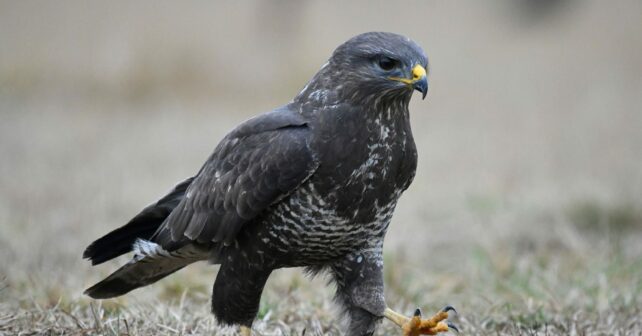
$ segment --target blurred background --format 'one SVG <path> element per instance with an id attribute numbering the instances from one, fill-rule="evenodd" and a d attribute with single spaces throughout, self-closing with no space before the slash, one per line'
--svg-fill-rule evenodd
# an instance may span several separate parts
<path id="1" fill-rule="evenodd" d="M 611 2 L 595 0 L 500 0 L 492 1 L 213 2 L 129 1 L 0 1 L 0 313 L 0 333 L 33 328 L 38 332 L 86 329 L 99 333 L 105 325 L 119 333 L 114 321 L 129 320 L 139 333 L 197 333 L 217 327 L 209 321 L 208 297 L 215 270 L 204 265 L 193 267 L 163 282 L 97 308 L 81 295 L 82 290 L 117 267 L 124 259 L 93 270 L 80 257 L 83 249 L 95 238 L 119 226 L 186 177 L 195 174 L 222 136 L 241 121 L 284 104 L 294 97 L 341 42 L 365 31 L 390 31 L 409 36 L 423 46 L 431 62 L 430 91 L 426 100 L 412 99 L 411 120 L 420 158 L 416 180 L 399 203 L 386 242 L 387 297 L 390 304 L 409 313 L 416 305 L 435 310 L 449 302 L 461 310 L 459 324 L 472 333 L 509 333 L 522 330 L 580 333 L 639 330 L 642 283 L 642 2 L 634 0 Z M 266 334 L 299 333 L 304 327 L 319 334 L 336 332 L 337 318 L 326 311 L 331 308 L 331 291 L 305 279 L 297 270 L 276 273 L 265 292 L 258 329 Z M 142 315 L 157 311 L 169 329 L 134 322 Z M 180 315 L 186 302 L 194 303 L 190 317 Z"/>

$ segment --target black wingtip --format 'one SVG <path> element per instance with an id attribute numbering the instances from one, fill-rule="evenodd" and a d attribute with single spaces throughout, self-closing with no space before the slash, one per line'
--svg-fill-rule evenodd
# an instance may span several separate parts
<path id="1" fill-rule="evenodd" d="M 88 296 L 94 299 L 107 299 L 119 296 L 124 294 L 134 289 L 139 287 L 139 285 L 134 283 L 129 283 L 121 279 L 116 278 L 112 279 L 109 278 L 104 280 L 85 290 L 83 294 Z"/>
<path id="2" fill-rule="evenodd" d="M 414 311 L 414 316 L 421 317 L 422 315 L 421 310 L 420 308 L 416 308 L 415 313 Z"/>
<path id="3" fill-rule="evenodd" d="M 92 266 L 94 266 L 103 262 L 107 261 L 109 259 L 102 259 L 98 258 L 98 254 L 96 250 L 95 249 L 95 242 L 91 244 L 83 251 L 82 258 L 91 262 Z"/>
<path id="4" fill-rule="evenodd" d="M 150 239 L 181 200 L 184 194 L 194 178 L 193 177 L 185 180 L 177 185 L 165 196 L 155 203 L 145 208 L 125 225 L 112 231 L 91 243 L 83 252 L 83 258 L 91 260 L 92 265 L 97 265 L 117 257 L 126 253 L 130 252 L 135 241 L 140 238 L 145 239 Z"/>

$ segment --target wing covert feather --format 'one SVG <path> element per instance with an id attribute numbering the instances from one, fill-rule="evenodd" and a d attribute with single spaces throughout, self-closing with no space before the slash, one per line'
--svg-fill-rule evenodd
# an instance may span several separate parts
<path id="1" fill-rule="evenodd" d="M 170 233 L 159 239 L 162 245 L 169 235 L 172 243 L 187 239 L 198 243 L 219 242 L 232 242 L 245 223 L 253 219 L 271 205 L 290 194 L 316 170 L 318 163 L 309 147 L 310 131 L 306 124 L 295 116 L 285 114 L 281 111 L 277 110 L 257 118 L 252 119 L 239 127 L 223 139 L 214 152 L 206 162 L 186 192 L 185 197 L 163 224 L 162 230 Z"/>

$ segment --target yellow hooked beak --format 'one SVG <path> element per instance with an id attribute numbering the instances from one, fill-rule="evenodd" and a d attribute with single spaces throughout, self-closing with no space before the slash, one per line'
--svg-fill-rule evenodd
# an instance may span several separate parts
<path id="1" fill-rule="evenodd" d="M 426 69 L 421 65 L 417 64 L 413 68 L 411 72 L 413 78 L 389 77 L 389 79 L 401 82 L 413 87 L 416 90 L 420 91 L 422 94 L 422 99 L 424 99 L 426 95 L 428 90 L 427 75 Z"/>

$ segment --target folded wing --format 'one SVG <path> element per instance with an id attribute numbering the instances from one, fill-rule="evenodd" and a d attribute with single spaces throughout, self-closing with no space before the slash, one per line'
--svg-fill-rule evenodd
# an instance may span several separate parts
<path id="1" fill-rule="evenodd" d="M 309 146 L 311 131 L 300 115 L 286 109 L 280 109 L 249 120 L 227 135 L 216 148 L 186 191 L 185 196 L 172 212 L 152 239 L 169 250 L 182 246 L 187 242 L 205 243 L 214 242 L 232 242 L 245 223 L 253 219 L 270 206 L 288 195 L 313 174 L 319 164 Z"/>

